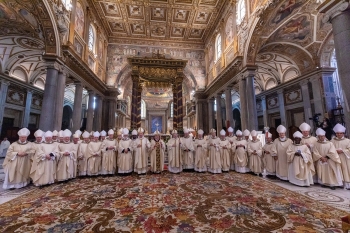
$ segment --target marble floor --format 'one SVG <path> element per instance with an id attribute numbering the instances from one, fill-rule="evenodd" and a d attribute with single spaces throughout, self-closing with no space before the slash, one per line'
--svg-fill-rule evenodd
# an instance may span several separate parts
<path id="1" fill-rule="evenodd" d="M 278 179 L 272 179 L 264 177 L 260 177 L 260 179 L 264 179 L 279 186 L 295 192 L 299 194 L 304 195 L 310 198 L 321 202 L 339 209 L 344 210 L 350 213 L 350 190 L 346 190 L 342 188 L 338 188 L 332 191 L 330 188 L 324 188 L 317 184 L 310 187 L 300 187 Z M 24 188 L 15 190 L 4 190 L 2 187 L 3 180 L 5 175 L 2 167 L 3 159 L 4 158 L 0 158 L 0 204 L 7 202 L 13 199 L 26 194 L 34 190 L 38 190 L 38 188 L 32 185 L 30 185 Z"/>

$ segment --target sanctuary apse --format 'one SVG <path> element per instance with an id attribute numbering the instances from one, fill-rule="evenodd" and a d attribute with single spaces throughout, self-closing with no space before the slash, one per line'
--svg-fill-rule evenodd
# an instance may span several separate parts
<path id="1" fill-rule="evenodd" d="M 0 3 L 0 77 L 1 81 L 0 108 L 1 137 L 15 135 L 19 128 L 27 127 L 33 132 L 39 128 L 44 131 L 65 129 L 95 131 L 126 127 L 132 129 L 142 125 L 150 134 L 156 123 L 161 124 L 162 133 L 184 128 L 203 129 L 207 134 L 211 128 L 221 129 L 230 126 L 236 129 L 263 130 L 265 126 L 273 129 L 282 123 L 292 132 L 294 127 L 305 121 L 312 125 L 315 114 L 320 114 L 319 121 L 326 117 L 333 123 L 340 122 L 350 126 L 348 103 L 349 97 L 349 38 L 350 25 L 349 0 L 323 0 L 294 1 L 256 0 L 252 1 L 238 0 L 189 0 L 100 1 L 96 0 L 5 0 Z M 144 66 L 145 60 L 153 63 Z"/>

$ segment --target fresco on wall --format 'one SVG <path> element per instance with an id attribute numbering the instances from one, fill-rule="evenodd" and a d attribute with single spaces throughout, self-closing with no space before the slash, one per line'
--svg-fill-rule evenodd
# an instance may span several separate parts
<path id="1" fill-rule="evenodd" d="M 271 25 L 272 24 L 278 24 L 281 22 L 293 13 L 296 9 L 300 8 L 305 1 L 301 0 L 285 0 L 280 6 L 277 11 L 275 16 L 272 17 Z"/>
<path id="2" fill-rule="evenodd" d="M 107 69 L 108 74 L 107 76 L 109 80 L 115 82 L 123 70 L 128 64 L 127 59 L 129 57 L 137 56 L 144 57 L 150 57 L 152 53 L 157 53 L 159 50 L 159 53 L 164 54 L 167 59 L 178 59 L 187 60 L 188 62 L 184 72 L 187 77 L 192 76 L 196 80 L 198 88 L 205 88 L 205 60 L 204 51 L 199 50 L 183 49 L 167 48 L 138 46 L 118 45 L 108 45 L 108 56 Z"/>
<path id="3" fill-rule="evenodd" d="M 84 12 L 80 2 L 77 2 L 76 9 L 75 25 L 75 29 L 78 34 L 81 38 L 85 38 L 83 37 L 84 29 Z"/>
<path id="4" fill-rule="evenodd" d="M 102 63 L 103 57 L 103 42 L 104 41 L 100 40 L 98 42 L 98 57 Z"/>
<path id="5" fill-rule="evenodd" d="M 226 37 L 226 46 L 228 46 L 232 43 L 233 39 L 233 33 L 234 21 L 234 17 L 232 14 L 227 20 L 225 29 Z"/>
<path id="6" fill-rule="evenodd" d="M 310 22 L 305 15 L 291 20 L 279 29 L 275 34 L 274 38 L 277 40 L 292 41 L 294 42 L 303 41 L 308 38 L 311 34 L 311 26 Z"/>

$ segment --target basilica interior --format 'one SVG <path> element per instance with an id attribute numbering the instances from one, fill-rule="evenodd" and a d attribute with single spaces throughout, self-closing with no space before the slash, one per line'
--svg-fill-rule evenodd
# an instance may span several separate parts
<path id="1" fill-rule="evenodd" d="M 0 117 L 1 137 L 7 136 L 14 141 L 19 128 L 26 127 L 33 132 L 37 129 L 48 130 L 59 130 L 63 129 L 97 131 L 126 127 L 132 129 L 142 125 L 149 134 L 157 128 L 165 134 L 174 129 L 190 128 L 194 130 L 202 129 L 207 133 L 212 128 L 219 130 L 231 126 L 235 129 L 262 130 L 268 126 L 272 133 L 279 124 L 285 125 L 290 132 L 304 121 L 313 126 L 327 117 L 332 124 L 348 122 L 347 85 L 346 78 L 348 74 L 346 49 L 348 42 L 341 33 L 348 24 L 332 20 L 333 14 L 348 1 L 283 1 L 261 0 L 250 1 L 214 0 L 168 0 L 124 1 L 84 1 L 68 0 L 16 1 L 6 0 L 1 3 L 0 62 L 1 93 Z M 334 27 L 339 27 L 339 42 L 335 40 Z"/>
<path id="2" fill-rule="evenodd" d="M 158 130 L 163 134 L 169 134 L 175 129 L 180 132 L 185 128 L 192 129 L 194 133 L 201 128 L 207 134 L 212 127 L 218 131 L 231 127 L 235 130 L 268 130 L 277 138 L 277 125 L 284 125 L 290 138 L 302 122 L 310 123 L 313 133 L 322 122 L 335 126 L 336 122 L 349 127 L 350 75 L 350 0 L 118 0 L 2 0 L 0 6 L 0 138 L 7 137 L 12 142 L 18 139 L 17 131 L 26 126 L 31 132 L 30 139 L 35 139 L 33 134 L 37 129 L 46 130 L 97 131 L 125 128 L 132 130 L 143 127 L 148 135 Z M 345 197 L 348 193 L 341 197 L 341 204 L 333 203 L 333 207 L 349 211 L 349 200 Z M 333 202 L 329 199 L 336 192 L 325 194 L 320 202 Z M 317 199 L 310 191 L 298 191 Z M 265 232 L 254 229 L 249 232 Z M 236 229 L 228 232 L 242 232 Z"/>

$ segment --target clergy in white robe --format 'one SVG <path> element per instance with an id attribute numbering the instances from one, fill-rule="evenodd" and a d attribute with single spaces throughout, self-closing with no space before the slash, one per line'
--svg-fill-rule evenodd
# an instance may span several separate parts
<path id="1" fill-rule="evenodd" d="M 220 138 L 218 141 L 218 145 L 220 153 L 221 165 L 221 170 L 227 172 L 229 171 L 230 167 L 230 157 L 231 145 L 229 141 L 228 140 L 227 141 L 225 136 L 226 134 L 225 130 L 221 130 L 220 133 Z"/>
<path id="2" fill-rule="evenodd" d="M 58 141 L 56 142 L 62 143 L 64 141 L 63 130 L 60 130 L 58 133 Z"/>
<path id="3" fill-rule="evenodd" d="M 102 162 L 102 158 L 103 142 L 99 141 L 99 139 L 100 133 L 97 131 L 93 133 L 93 140 L 88 144 L 87 151 L 87 175 L 90 176 L 95 176 L 100 174 L 101 172 Z"/>
<path id="4" fill-rule="evenodd" d="M 76 164 L 77 159 L 77 155 L 76 146 L 70 140 L 72 134 L 70 130 L 67 129 L 63 131 L 63 140 L 58 146 L 59 152 L 57 158 L 56 157 L 57 163 L 57 168 L 56 177 L 57 181 L 63 181 L 74 178 L 76 177 L 77 163 Z"/>
<path id="5" fill-rule="evenodd" d="M 87 150 L 90 140 L 90 134 L 86 131 L 82 134 L 83 140 L 79 145 L 77 156 L 77 164 L 78 176 L 86 176 L 87 174 L 87 160 L 89 157 L 88 150 Z"/>
<path id="6" fill-rule="evenodd" d="M 200 129 L 199 131 L 198 129 L 198 137 L 199 138 L 195 139 L 194 145 L 195 151 L 195 159 L 194 170 L 198 172 L 206 172 L 207 170 L 207 145 L 206 141 L 203 137 L 204 131 Z"/>
<path id="7" fill-rule="evenodd" d="M 44 133 L 45 141 L 41 144 L 39 148 L 35 153 L 32 170 L 31 171 L 31 177 L 35 186 L 41 186 L 51 184 L 55 182 L 56 176 L 56 158 L 59 152 L 58 147 L 59 143 L 52 141 L 53 134 L 50 130 Z"/>
<path id="8" fill-rule="evenodd" d="M 44 132 L 42 130 L 38 129 L 34 134 L 35 138 L 35 140 L 32 144 L 33 154 L 31 155 L 34 155 L 30 158 L 31 162 L 31 167 L 30 176 L 33 180 L 32 174 L 35 172 L 37 163 L 36 164 L 35 156 L 36 152 L 40 150 L 41 148 L 42 142 L 43 144 Z"/>
<path id="9" fill-rule="evenodd" d="M 183 162 L 183 170 L 189 170 L 194 169 L 194 154 L 193 156 L 194 148 L 193 141 L 191 137 L 189 135 L 190 132 L 189 131 L 186 127 L 184 130 L 184 137 L 182 137 L 180 138 L 181 146 L 181 150 Z"/>
<path id="10" fill-rule="evenodd" d="M 5 157 L 7 153 L 7 151 L 10 145 L 10 143 L 7 139 L 7 137 L 4 137 L 4 138 L 0 145 L 0 157 Z"/>
<path id="11" fill-rule="evenodd" d="M 339 124 L 337 124 L 332 130 L 336 133 L 336 137 L 331 140 L 331 141 L 334 145 L 340 158 L 343 177 L 344 187 L 349 190 L 350 190 L 350 141 L 349 139 L 344 137 L 344 136 L 346 129 L 345 127 Z"/>
<path id="12" fill-rule="evenodd" d="M 160 138 L 160 133 L 158 130 L 154 132 L 154 138 L 151 140 L 150 145 L 150 153 L 151 171 L 154 173 L 161 173 L 164 169 L 164 159 L 165 145 L 164 141 Z"/>
<path id="13" fill-rule="evenodd" d="M 343 177 L 341 169 L 341 161 L 339 156 L 333 143 L 327 140 L 325 134 L 327 133 L 319 127 L 316 132 L 318 139 L 317 143 L 315 144 L 313 154 L 313 158 L 314 162 L 317 162 L 317 166 L 316 166 L 318 178 L 318 183 L 325 186 L 329 186 L 331 189 L 335 189 L 336 186 L 343 186 Z"/>
<path id="14" fill-rule="evenodd" d="M 262 155 L 262 145 L 261 141 L 257 138 L 257 133 L 254 129 L 251 133 L 252 138 L 248 143 L 247 147 L 247 151 L 249 158 L 249 169 L 257 175 L 261 174 L 263 172 Z"/>
<path id="15" fill-rule="evenodd" d="M 102 130 L 100 133 L 100 141 L 102 141 L 102 142 L 106 139 L 107 133 L 105 130 Z"/>
<path id="16" fill-rule="evenodd" d="M 272 139 L 272 134 L 268 132 L 267 133 L 265 139 L 266 139 L 266 143 L 263 147 L 263 156 L 264 166 L 266 170 L 267 175 L 275 176 L 276 174 L 276 168 L 277 152 L 276 147 Z"/>
<path id="17" fill-rule="evenodd" d="M 180 139 L 178 136 L 177 130 L 173 130 L 172 133 L 172 138 L 167 142 L 168 156 L 168 168 L 169 172 L 173 173 L 177 173 L 182 172 L 182 162 L 181 144 Z"/>
<path id="18" fill-rule="evenodd" d="M 23 128 L 18 131 L 19 140 L 11 144 L 8 150 L 5 158 L 3 164 L 5 175 L 3 186 L 4 189 L 21 188 L 29 184 L 30 180 L 30 175 L 31 163 L 30 159 L 33 155 L 34 151 L 31 143 L 27 141 L 27 137 L 29 136 L 30 132 L 27 128 Z"/>
<path id="19" fill-rule="evenodd" d="M 133 141 L 132 146 L 134 154 L 134 172 L 138 173 L 139 174 L 146 174 L 148 170 L 148 160 L 149 154 L 148 152 L 150 148 L 150 143 L 148 139 L 144 137 L 144 129 L 142 128 L 138 128 L 137 132 L 138 136 L 138 138 Z"/>
<path id="20" fill-rule="evenodd" d="M 52 133 L 52 141 L 55 142 L 59 142 L 58 139 L 58 131 L 56 130 L 55 129 Z"/>
<path id="21" fill-rule="evenodd" d="M 279 133 L 279 138 L 275 139 L 274 144 L 276 148 L 277 152 L 276 169 L 276 176 L 282 180 L 288 180 L 288 167 L 287 154 L 286 152 L 289 146 L 294 142 L 290 139 L 286 137 L 286 129 L 283 125 L 279 125 L 277 128 L 277 132 Z"/>
<path id="22" fill-rule="evenodd" d="M 228 136 L 226 138 L 230 143 L 231 147 L 230 154 L 230 170 L 235 170 L 234 165 L 234 158 L 236 146 L 235 142 L 237 138 L 234 136 L 233 131 L 234 131 L 232 127 L 229 127 L 227 131 L 228 131 Z"/>
<path id="23" fill-rule="evenodd" d="M 108 132 L 108 138 L 104 139 L 103 143 L 104 147 L 102 151 L 102 169 L 101 174 L 105 175 L 110 174 L 108 175 L 115 174 L 117 167 L 117 157 L 116 153 L 118 146 L 116 139 L 114 139 L 114 130 L 110 129 Z"/>
<path id="24" fill-rule="evenodd" d="M 250 137 L 250 131 L 246 129 L 246 130 L 243 131 L 243 135 L 246 141 L 249 142 L 251 138 Z"/>
<path id="25" fill-rule="evenodd" d="M 209 138 L 207 143 L 209 152 L 209 162 L 208 171 L 215 174 L 216 173 L 222 173 L 222 170 L 221 157 L 219 145 L 220 139 L 219 137 L 216 137 L 216 131 L 215 129 L 211 129 L 210 134 L 211 132 L 211 136 Z"/>
<path id="26" fill-rule="evenodd" d="M 234 159 L 234 167 L 236 172 L 242 173 L 246 173 L 250 171 L 249 167 L 248 166 L 248 158 L 247 151 L 248 141 L 243 138 L 243 133 L 239 130 L 237 130 L 236 134 L 237 138 L 236 141 L 236 145 Z"/>
<path id="27" fill-rule="evenodd" d="M 129 130 L 125 128 L 123 130 L 123 137 L 121 141 L 119 142 L 118 147 L 118 162 L 117 160 L 118 168 L 118 173 L 120 174 L 124 174 L 131 173 L 133 170 L 133 166 L 132 147 L 132 141 L 129 137 Z"/>
<path id="28" fill-rule="evenodd" d="M 314 184 L 313 179 L 313 175 L 315 172 L 315 170 L 311 153 L 309 149 L 306 145 L 302 145 L 301 142 L 303 134 L 297 131 L 293 135 L 294 143 L 288 147 L 287 151 L 288 171 L 288 179 L 290 183 L 300 186 L 309 186 Z"/>
<path id="29" fill-rule="evenodd" d="M 303 137 L 301 141 L 301 144 L 306 145 L 309 149 L 312 155 L 313 151 L 313 148 L 316 143 L 318 139 L 315 137 L 310 135 L 311 126 L 308 124 L 304 122 L 299 127 L 303 135 Z M 318 182 L 317 172 L 315 172 L 313 176 L 313 180 L 315 184 L 316 183 Z M 315 162 L 314 164 L 315 168 L 317 165 Z"/>

